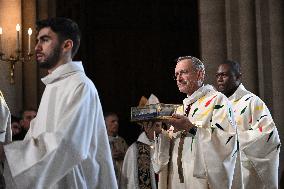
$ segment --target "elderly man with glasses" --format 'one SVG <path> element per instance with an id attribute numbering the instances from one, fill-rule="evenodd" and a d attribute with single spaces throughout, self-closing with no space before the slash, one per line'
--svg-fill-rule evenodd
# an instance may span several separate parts
<path id="1" fill-rule="evenodd" d="M 187 95 L 183 102 L 184 110 L 181 114 L 174 114 L 171 119 L 164 121 L 174 127 L 173 133 L 164 132 L 159 136 L 158 145 L 155 145 L 155 152 L 152 159 L 155 171 L 160 173 L 159 182 L 159 188 L 168 189 L 178 188 L 181 189 L 221 189 L 230 188 L 232 183 L 232 178 L 236 159 L 237 145 L 236 128 L 232 116 L 232 110 L 226 97 L 221 93 L 217 91 L 210 85 L 204 85 L 205 68 L 203 64 L 199 59 L 189 56 L 177 58 L 177 63 L 175 69 L 175 77 L 179 91 Z"/>

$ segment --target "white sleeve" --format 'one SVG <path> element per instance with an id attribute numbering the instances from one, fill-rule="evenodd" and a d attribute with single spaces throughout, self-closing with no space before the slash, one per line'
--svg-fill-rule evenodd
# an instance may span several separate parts
<path id="1" fill-rule="evenodd" d="M 11 129 L 11 117 L 9 109 L 0 91 L 0 142 L 10 142 L 12 138 Z"/>
<path id="2" fill-rule="evenodd" d="M 125 155 L 122 168 L 120 185 L 120 189 L 128 189 L 137 188 L 135 187 L 137 172 L 137 157 L 136 155 L 137 151 L 137 147 L 136 143 L 133 143 L 128 149 Z"/>
<path id="3" fill-rule="evenodd" d="M 252 129 L 245 131 L 239 131 L 239 137 L 242 155 L 246 157 L 253 165 L 252 169 L 257 172 L 257 174 L 261 179 L 266 187 L 273 188 L 277 188 L 278 184 L 278 173 L 279 159 L 280 145 L 280 141 L 277 129 L 268 109 L 262 100 L 256 98 L 252 99 L 249 111 L 250 111 L 251 121 L 250 119 Z"/>
<path id="4" fill-rule="evenodd" d="M 159 134 L 158 140 L 154 146 L 154 152 L 151 157 L 154 171 L 157 173 L 159 173 L 169 162 L 170 156 L 169 152 L 170 146 L 170 139 L 167 132 L 163 130 L 161 134 Z"/>
<path id="5" fill-rule="evenodd" d="M 82 84 L 77 87 L 72 95 L 72 100 L 63 107 L 61 107 L 61 118 L 53 128 L 60 128 L 55 131 L 44 132 L 36 138 L 32 138 L 22 141 L 18 141 L 4 146 L 6 157 L 13 179 L 19 188 L 37 188 L 51 186 L 55 184 L 76 166 L 88 157 L 91 140 L 94 133 L 99 136 L 105 134 L 100 132 L 99 128 L 101 127 L 99 121 L 93 121 L 98 119 L 98 106 L 99 104 L 97 94 L 87 85 Z M 98 143 L 92 145 L 99 145 L 99 140 Z M 36 123 L 39 124 L 47 124 L 45 123 Z"/>
<path id="6" fill-rule="evenodd" d="M 215 189 L 221 189 L 230 188 L 232 183 L 235 164 L 236 160 L 237 152 L 237 143 L 236 128 L 234 124 L 231 112 L 232 111 L 227 99 L 223 95 L 218 95 L 216 99 L 215 104 L 211 107 L 207 107 L 213 109 L 212 118 L 211 116 L 210 122 L 203 123 L 203 125 L 197 129 L 196 138 L 196 155 L 194 171 L 194 176 L 203 178 L 206 174 L 209 184 L 210 188 Z"/>

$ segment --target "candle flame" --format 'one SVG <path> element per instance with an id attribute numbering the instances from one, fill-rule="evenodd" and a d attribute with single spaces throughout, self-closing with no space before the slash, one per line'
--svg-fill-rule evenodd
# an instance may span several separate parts
<path id="1" fill-rule="evenodd" d="M 18 23 L 16 26 L 16 31 L 20 31 L 20 25 Z"/>
<path id="2" fill-rule="evenodd" d="M 32 29 L 30 27 L 28 30 L 28 35 L 31 35 L 32 33 Z"/>
<path id="3" fill-rule="evenodd" d="M 3 33 L 2 27 L 0 27 L 0 35 L 4 34 Z"/>

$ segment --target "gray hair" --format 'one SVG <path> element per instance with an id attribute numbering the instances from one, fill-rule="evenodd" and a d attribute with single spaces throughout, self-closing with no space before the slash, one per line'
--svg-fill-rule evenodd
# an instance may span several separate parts
<path id="1" fill-rule="evenodd" d="M 205 68 L 203 63 L 198 58 L 191 56 L 181 56 L 183 57 L 179 57 L 176 62 L 178 63 L 179 62 L 183 60 L 191 60 L 192 62 L 192 64 L 195 70 L 198 71 L 199 71 L 199 70 L 204 72 L 205 74 Z"/>

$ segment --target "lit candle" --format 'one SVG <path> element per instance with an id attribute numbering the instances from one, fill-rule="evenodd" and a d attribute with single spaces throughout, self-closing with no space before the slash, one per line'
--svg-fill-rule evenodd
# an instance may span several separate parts
<path id="1" fill-rule="evenodd" d="M 2 27 L 0 27 L 0 53 L 2 53 L 2 36 L 3 32 Z"/>
<path id="2" fill-rule="evenodd" d="M 28 30 L 28 54 L 32 53 L 31 52 L 31 38 L 32 30 L 30 27 Z"/>
<path id="3" fill-rule="evenodd" d="M 20 50 L 20 26 L 18 23 L 16 26 L 17 36 L 16 46 L 17 44 L 16 49 L 18 53 Z"/>

